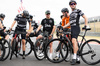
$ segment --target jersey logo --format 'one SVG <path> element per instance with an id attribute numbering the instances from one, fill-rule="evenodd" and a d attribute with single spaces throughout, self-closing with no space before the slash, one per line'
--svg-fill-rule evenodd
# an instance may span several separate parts
<path id="1" fill-rule="evenodd" d="M 45 24 L 45 27 L 51 27 L 51 25 Z"/>

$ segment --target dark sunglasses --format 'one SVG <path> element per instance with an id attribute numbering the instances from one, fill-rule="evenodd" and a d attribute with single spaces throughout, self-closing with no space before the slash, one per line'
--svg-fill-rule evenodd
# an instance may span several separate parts
<path id="1" fill-rule="evenodd" d="M 50 13 L 49 13 L 45 15 L 50 15 Z"/>
<path id="2" fill-rule="evenodd" d="M 76 3 L 72 3 L 69 5 L 76 5 Z"/>

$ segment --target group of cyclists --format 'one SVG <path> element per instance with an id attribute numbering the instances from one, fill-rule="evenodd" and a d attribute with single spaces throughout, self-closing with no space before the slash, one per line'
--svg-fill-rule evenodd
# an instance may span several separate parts
<path id="1" fill-rule="evenodd" d="M 54 24 L 54 19 L 50 17 L 51 12 L 48 10 L 45 12 L 45 16 L 47 17 L 42 20 L 40 25 L 38 26 L 36 22 L 34 21 L 33 20 L 33 16 L 29 14 L 29 12 L 25 10 L 24 10 L 22 14 L 18 14 L 15 18 L 9 30 L 10 32 L 17 21 L 17 27 L 16 25 L 15 31 L 13 35 L 13 37 L 11 41 L 11 45 L 12 47 L 12 43 L 15 35 L 17 31 L 22 32 L 26 32 L 26 26 L 28 21 L 29 25 L 29 31 L 28 29 L 27 34 L 21 34 L 22 44 L 23 54 L 22 58 L 25 59 L 25 40 L 26 42 L 25 37 L 26 39 L 29 35 L 29 37 L 33 37 L 35 36 L 37 37 L 36 40 L 43 37 L 43 33 L 41 33 L 41 30 L 40 30 L 43 25 L 43 31 L 47 31 L 49 34 L 49 39 L 53 39 L 53 35 L 55 31 L 56 28 Z M 87 23 L 88 21 L 85 15 L 81 10 L 76 8 L 77 2 L 73 0 L 72 0 L 69 2 L 69 6 L 70 6 L 72 10 L 71 14 L 69 14 L 69 12 L 68 8 L 63 8 L 61 11 L 63 16 L 60 17 L 62 17 L 62 21 L 61 25 L 63 28 L 65 32 L 70 31 L 71 31 L 71 35 L 69 35 L 70 37 L 68 38 L 72 41 L 74 52 L 73 57 L 71 63 L 73 65 L 77 64 L 76 63 L 80 64 L 80 60 L 78 54 L 77 56 L 78 48 L 77 39 L 80 32 L 80 28 L 79 21 L 81 15 L 85 20 L 85 27 L 84 25 L 85 29 L 87 27 Z M 4 14 L 0 14 L 0 35 L 2 36 L 7 40 L 9 39 L 9 35 L 6 34 L 4 29 L 3 21 L 5 17 L 5 15 Z M 52 59 L 53 59 L 52 56 L 52 48 L 53 50 L 52 46 L 52 42 L 50 45 L 50 53 L 49 58 Z M 58 59 L 59 59 L 58 55 L 57 54 L 55 58 Z M 43 55 L 41 52 L 40 56 Z M 33 33 L 31 32 L 34 31 Z"/>

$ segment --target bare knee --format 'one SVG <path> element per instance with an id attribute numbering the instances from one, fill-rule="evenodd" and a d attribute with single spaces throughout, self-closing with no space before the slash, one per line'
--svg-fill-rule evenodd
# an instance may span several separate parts
<path id="1" fill-rule="evenodd" d="M 72 43 L 75 44 L 76 43 L 76 39 L 74 38 L 72 38 Z"/>

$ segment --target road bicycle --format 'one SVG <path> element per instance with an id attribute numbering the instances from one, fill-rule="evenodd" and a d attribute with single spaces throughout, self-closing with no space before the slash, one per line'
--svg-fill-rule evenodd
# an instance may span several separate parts
<path id="1" fill-rule="evenodd" d="M 69 39 L 69 38 L 65 36 L 70 34 L 70 32 L 63 32 L 63 29 L 60 25 L 61 30 L 58 31 L 58 34 L 63 37 L 61 38 L 54 39 L 49 42 L 46 47 L 46 51 L 45 49 L 47 59 L 51 62 L 55 63 L 59 63 L 67 59 L 68 61 L 68 58 L 71 62 L 73 51 L 73 47 L 72 43 Z M 79 55 L 84 62 L 90 65 L 92 65 L 96 64 L 100 62 L 100 58 L 98 58 L 100 55 L 99 51 L 100 49 L 99 50 L 100 45 L 100 41 L 95 39 L 92 39 L 86 40 L 85 37 L 87 31 L 91 30 L 91 28 L 85 28 L 87 29 L 83 29 L 85 30 L 84 35 L 78 35 L 82 37 L 82 38 L 81 42 L 78 42 L 78 45 L 79 49 L 77 53 L 77 55 Z M 59 60 L 50 59 L 48 55 L 49 55 L 49 51 L 48 53 L 47 51 L 50 43 L 53 43 L 52 47 L 53 45 L 53 49 L 54 53 L 53 51 L 53 56 L 54 58 L 57 52 L 59 53 Z"/>
<path id="2" fill-rule="evenodd" d="M 10 59 L 11 60 L 13 55 L 16 55 L 14 56 L 18 57 L 18 55 L 23 56 L 23 50 L 21 49 L 22 47 L 22 40 L 20 35 L 23 34 L 27 34 L 27 32 L 21 32 L 17 31 L 14 37 L 14 39 L 12 43 L 12 48 L 11 46 L 12 49 Z M 25 56 L 28 56 L 30 54 L 30 50 L 28 51 L 29 44 L 31 47 L 31 43 L 26 39 L 25 38 L 26 42 L 26 46 L 25 44 L 26 51 L 25 49 L 26 53 L 25 51 Z"/>

